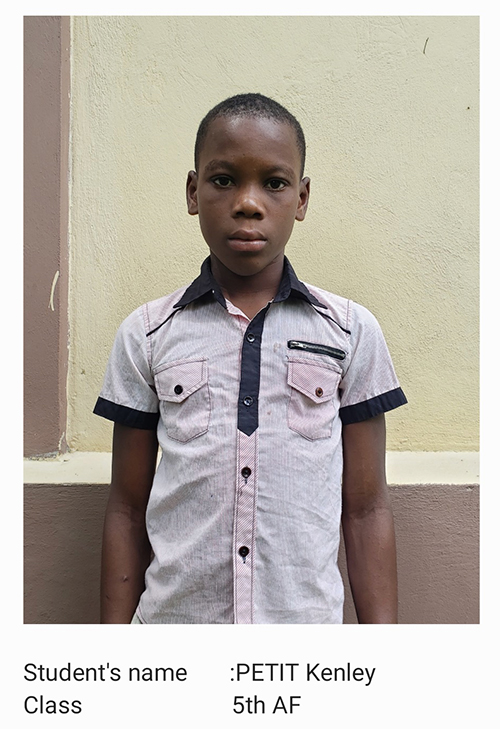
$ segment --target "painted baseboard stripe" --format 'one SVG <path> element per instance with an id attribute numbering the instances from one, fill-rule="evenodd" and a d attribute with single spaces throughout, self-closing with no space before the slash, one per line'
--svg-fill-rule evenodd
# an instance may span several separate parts
<path id="1" fill-rule="evenodd" d="M 396 452 L 392 451 L 387 453 L 387 478 L 390 485 L 465 484 L 479 484 L 479 452 Z M 46 460 L 37 460 L 25 459 L 24 464 L 24 483 L 29 484 L 88 484 L 96 485 L 109 483 L 111 471 L 111 453 L 75 452 Z"/>

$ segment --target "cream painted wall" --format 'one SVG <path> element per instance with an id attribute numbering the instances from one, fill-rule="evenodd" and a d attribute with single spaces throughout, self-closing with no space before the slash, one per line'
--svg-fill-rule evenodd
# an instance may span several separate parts
<path id="1" fill-rule="evenodd" d="M 112 425 L 91 414 L 115 332 L 122 319 L 139 304 L 171 291 L 194 278 L 207 251 L 195 219 L 185 213 L 184 188 L 198 122 L 213 105 L 231 94 L 255 90 L 280 100 L 301 120 L 308 144 L 306 172 L 312 179 L 312 195 L 307 220 L 297 225 L 287 251 L 300 278 L 361 302 L 376 314 L 384 330 L 403 389 L 411 403 L 387 416 L 390 450 L 439 451 L 475 451 L 478 444 L 478 19 L 469 17 L 374 17 L 78 17 L 72 19 L 72 77 L 70 269 L 70 341 L 68 443 L 73 450 L 109 451 Z"/>

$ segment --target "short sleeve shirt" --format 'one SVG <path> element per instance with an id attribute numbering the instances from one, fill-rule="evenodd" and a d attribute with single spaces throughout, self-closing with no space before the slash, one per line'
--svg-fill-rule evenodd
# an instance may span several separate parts
<path id="1" fill-rule="evenodd" d="M 118 330 L 95 413 L 127 426 L 157 430 L 161 456 L 147 506 L 146 523 L 153 554 L 136 614 L 144 623 L 342 623 L 343 586 L 337 563 L 342 499 L 342 426 L 376 416 L 405 403 L 382 332 L 374 316 L 361 305 L 299 281 L 287 258 L 277 296 L 251 320 L 223 296 L 212 275 L 208 258 L 194 282 L 170 295 L 144 305 L 126 318 Z"/>

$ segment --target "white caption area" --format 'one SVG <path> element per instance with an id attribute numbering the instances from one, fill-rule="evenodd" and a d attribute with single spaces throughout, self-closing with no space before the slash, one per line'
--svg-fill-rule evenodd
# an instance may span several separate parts
<path id="1" fill-rule="evenodd" d="M 172 726 L 196 721 L 225 727 L 250 726 L 306 726 L 311 720 L 336 725 L 342 720 L 355 727 L 450 726 L 482 725 L 480 695 L 488 689 L 480 672 L 470 667 L 480 664 L 484 631 L 478 626 L 133 626 L 23 626 L 10 681 L 15 687 L 8 701 L 15 726 L 102 726 L 118 722 L 123 726 Z M 76 679 L 49 681 L 56 667 L 64 675 L 82 676 L 80 669 L 97 668 L 98 680 L 80 681 Z M 45 679 L 25 680 L 39 674 L 39 666 L 46 668 Z M 52 710 L 64 701 L 68 702 L 69 711 Z M 72 711 L 75 700 L 81 707 L 79 714 Z"/>

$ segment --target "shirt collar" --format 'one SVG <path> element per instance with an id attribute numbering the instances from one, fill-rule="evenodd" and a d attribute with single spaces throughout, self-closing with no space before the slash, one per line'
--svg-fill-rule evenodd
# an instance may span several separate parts
<path id="1" fill-rule="evenodd" d="M 202 263 L 200 274 L 187 288 L 179 301 L 174 304 L 174 308 L 182 308 L 191 303 L 211 293 L 220 304 L 226 308 L 225 299 L 219 286 L 212 275 L 209 256 Z"/>
<path id="2" fill-rule="evenodd" d="M 175 309 L 182 308 L 195 301 L 201 299 L 210 293 L 225 308 L 227 308 L 225 299 L 220 288 L 212 274 L 210 263 L 210 257 L 207 257 L 202 264 L 200 274 L 187 288 L 181 298 L 174 306 Z M 283 301 L 291 297 L 304 300 L 315 306 L 323 308 L 327 308 L 325 305 L 318 301 L 308 289 L 297 277 L 292 266 L 287 258 L 285 257 L 282 277 L 278 291 L 273 301 L 276 303 Z"/>

